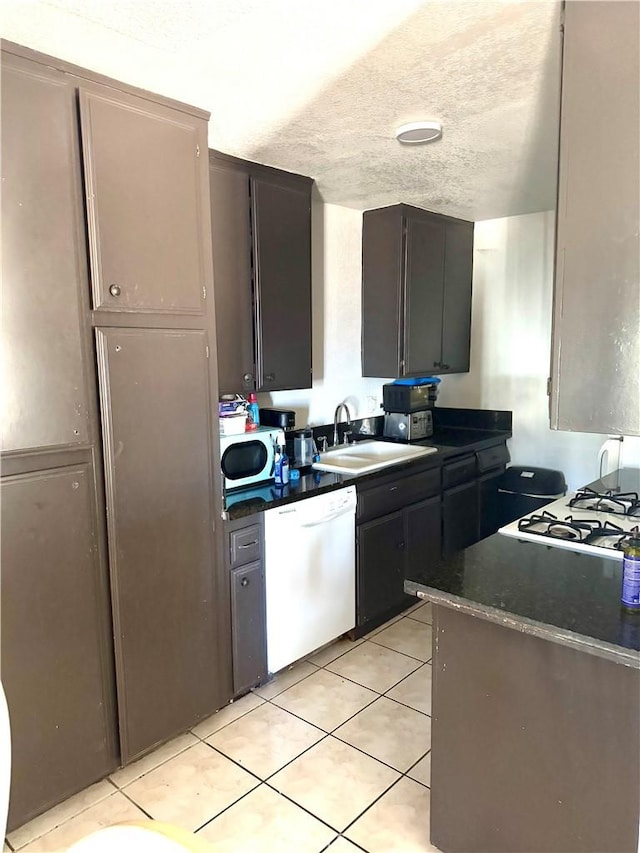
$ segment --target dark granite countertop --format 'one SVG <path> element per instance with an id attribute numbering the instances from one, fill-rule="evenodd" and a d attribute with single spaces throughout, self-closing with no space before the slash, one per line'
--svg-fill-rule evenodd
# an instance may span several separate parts
<path id="1" fill-rule="evenodd" d="M 640 614 L 627 614 L 620 605 L 622 563 L 618 560 L 584 554 L 495 534 L 457 554 L 454 558 L 434 568 L 425 560 L 424 572 L 405 584 L 406 591 L 432 601 L 512 628 L 604 657 L 625 665 L 640 668 Z"/>
<path id="2" fill-rule="evenodd" d="M 224 498 L 225 511 L 229 518 L 238 518 L 294 501 L 330 491 L 387 474 L 397 472 L 408 467 L 427 464 L 438 465 L 457 456 L 483 450 L 504 442 L 511 437 L 511 430 L 444 427 L 434 431 L 434 436 L 415 443 L 419 445 L 436 447 L 438 452 L 429 456 L 387 467 L 368 474 L 358 475 L 341 475 L 327 472 L 313 471 L 302 476 L 298 483 L 280 487 L 272 483 L 260 487 L 244 489 L 227 493 Z M 361 436 L 362 439 L 371 439 L 371 436 Z"/>

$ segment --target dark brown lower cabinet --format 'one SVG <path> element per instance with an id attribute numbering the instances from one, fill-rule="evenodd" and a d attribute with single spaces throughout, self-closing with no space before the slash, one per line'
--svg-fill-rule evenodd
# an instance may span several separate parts
<path id="1" fill-rule="evenodd" d="M 501 510 L 500 495 L 498 488 L 504 469 L 500 468 L 497 472 L 484 475 L 478 478 L 478 538 L 482 539 L 495 533 L 501 525 Z"/>
<path id="2" fill-rule="evenodd" d="M 359 570 L 357 581 L 357 605 L 358 623 L 363 624 L 394 608 L 404 600 L 405 531 L 403 512 L 397 512 L 359 526 L 357 533 L 357 546 Z"/>
<path id="3" fill-rule="evenodd" d="M 233 669 L 233 695 L 240 695 L 267 679 L 266 644 L 265 578 L 263 561 L 259 561 L 231 570 L 232 645 Z"/>
<path id="4" fill-rule="evenodd" d="M 357 544 L 356 623 L 353 636 L 358 638 L 415 602 L 415 597 L 404 594 L 404 579 L 423 575 L 425 562 L 441 559 L 441 468 L 437 466 L 416 472 L 414 468 L 402 475 L 385 475 L 360 487 L 358 493 L 356 540 Z"/>
<path id="5" fill-rule="evenodd" d="M 204 331 L 143 328 L 96 330 L 105 458 L 108 538 L 111 570 L 119 712 L 123 764 L 185 729 L 226 702 L 216 620 L 219 604 L 216 576 L 212 502 L 214 477 L 211 442 L 212 428 L 208 378 L 207 336 Z"/>
<path id="6" fill-rule="evenodd" d="M 441 499 L 438 495 L 407 508 L 405 512 L 407 532 L 406 578 L 414 577 L 424 570 L 425 565 L 439 557 L 442 549 L 442 520 Z"/>
<path id="7" fill-rule="evenodd" d="M 11 830 L 70 795 L 107 775 L 119 766 L 114 699 L 113 662 L 106 567 L 100 557 L 91 467 L 90 463 L 4 478 L 2 485 L 2 619 L 1 626 L 2 680 L 10 710 L 12 743 L 12 771 L 9 820 Z"/>
<path id="8" fill-rule="evenodd" d="M 233 694 L 238 697 L 267 679 L 266 614 L 266 591 L 264 561 L 264 517 L 262 512 L 254 515 L 226 521 L 224 538 L 226 555 L 225 562 L 229 572 L 231 592 L 231 621 Z"/>
<path id="9" fill-rule="evenodd" d="M 444 491 L 442 499 L 443 527 L 443 556 L 450 556 L 456 552 L 468 547 L 478 541 L 478 485 L 475 479 L 469 482 Z"/>

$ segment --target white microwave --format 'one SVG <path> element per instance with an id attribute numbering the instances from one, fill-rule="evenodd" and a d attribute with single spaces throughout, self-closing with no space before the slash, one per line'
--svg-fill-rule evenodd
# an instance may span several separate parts
<path id="1" fill-rule="evenodd" d="M 284 443 L 284 434 L 281 429 L 268 427 L 258 427 L 257 430 L 237 434 L 220 435 L 221 466 L 224 492 L 258 484 L 273 481 L 274 475 L 275 448 L 277 443 Z"/>

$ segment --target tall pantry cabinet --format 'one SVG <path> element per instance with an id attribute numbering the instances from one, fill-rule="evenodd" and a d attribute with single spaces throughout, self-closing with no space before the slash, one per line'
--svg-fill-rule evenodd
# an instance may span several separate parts
<path id="1" fill-rule="evenodd" d="M 220 515 L 217 435 L 212 412 L 217 396 L 207 164 L 207 114 L 4 43 L 2 80 L 4 295 L 3 333 L 5 374 L 2 501 L 2 678 L 10 708 L 14 754 L 10 822 L 13 827 L 184 729 L 225 703 L 230 695 L 228 581 L 223 570 L 215 521 Z"/>

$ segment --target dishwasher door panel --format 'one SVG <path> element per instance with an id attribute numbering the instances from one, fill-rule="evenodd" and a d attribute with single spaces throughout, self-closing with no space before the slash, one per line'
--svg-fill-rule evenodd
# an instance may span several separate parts
<path id="1" fill-rule="evenodd" d="M 355 627 L 355 488 L 348 488 L 265 511 L 265 557 L 268 671 L 274 673 Z"/>

